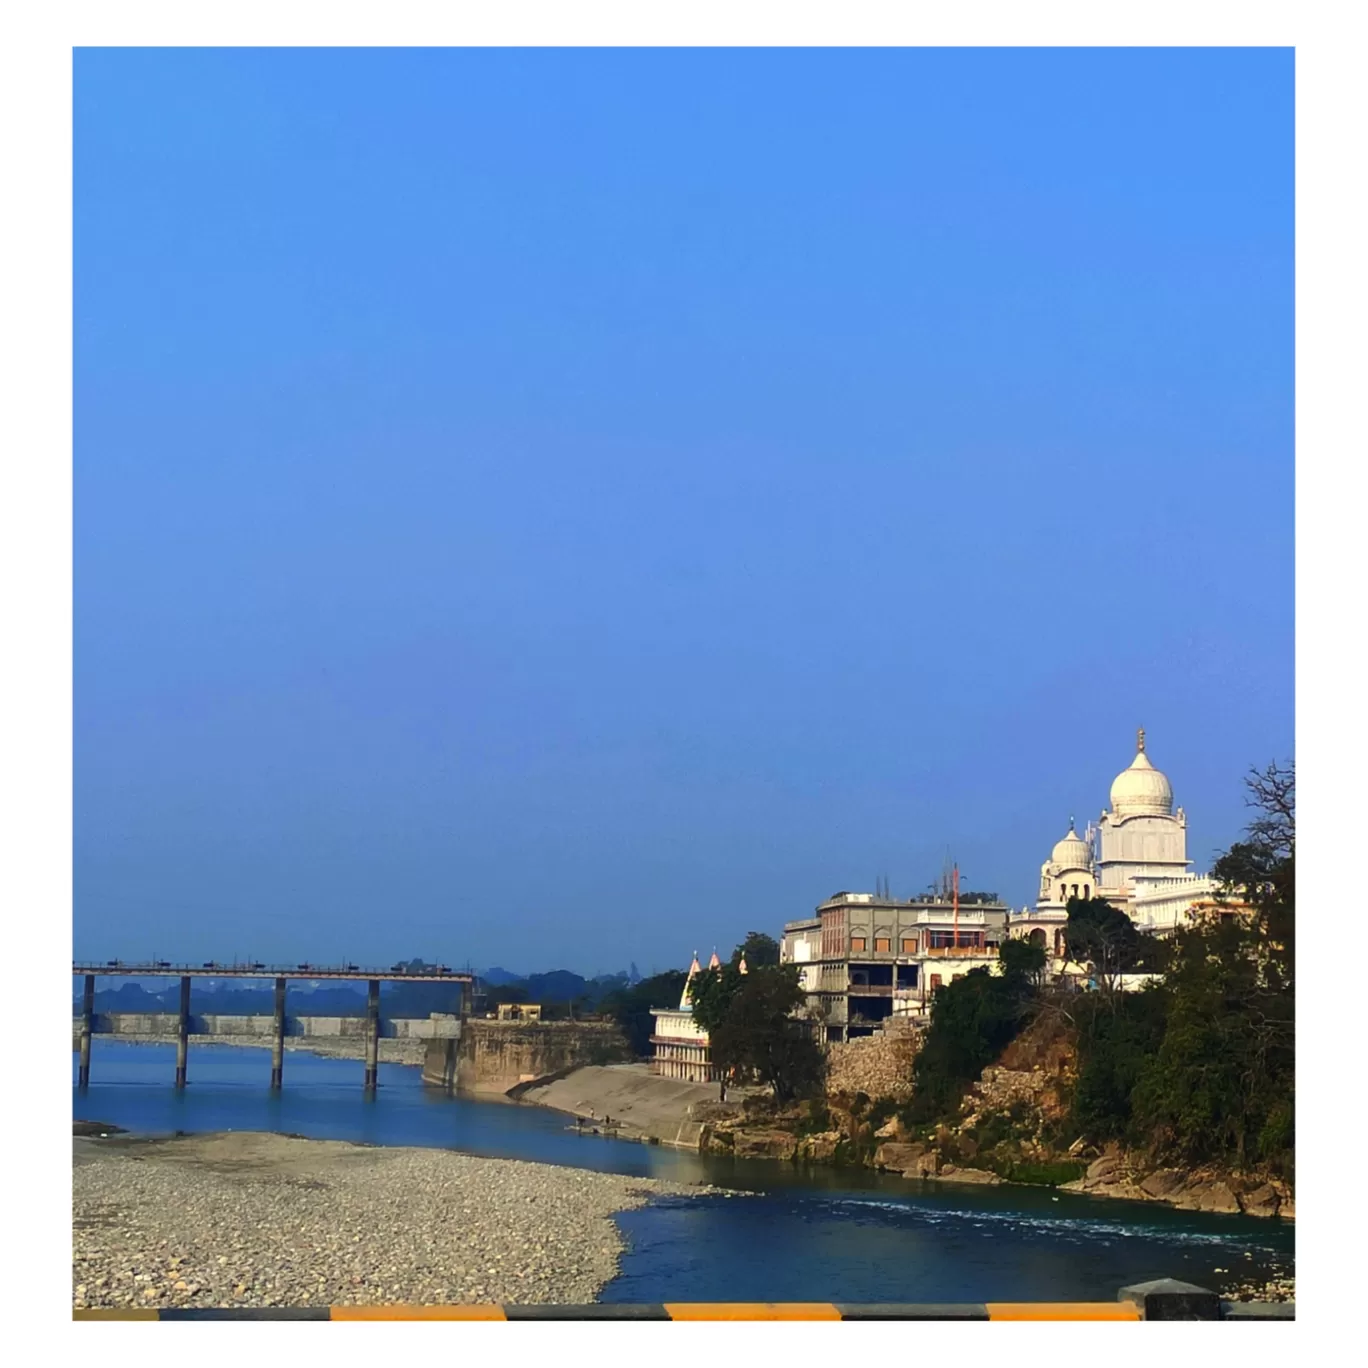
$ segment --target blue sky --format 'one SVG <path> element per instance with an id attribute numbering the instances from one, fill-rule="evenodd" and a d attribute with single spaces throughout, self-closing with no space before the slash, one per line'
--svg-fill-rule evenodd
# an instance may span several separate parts
<path id="1" fill-rule="evenodd" d="M 311 51 L 82 50 L 75 58 L 75 944 L 79 954 L 391 960 L 401 955 L 533 969 L 665 968 L 798 916 L 841 888 L 924 889 L 951 853 L 969 884 L 1024 903 L 1069 816 L 1096 817 L 1143 724 L 1153 759 L 1172 779 L 1199 868 L 1244 827 L 1243 771 L 1293 752 L 1293 56 L 1274 50 Z"/>

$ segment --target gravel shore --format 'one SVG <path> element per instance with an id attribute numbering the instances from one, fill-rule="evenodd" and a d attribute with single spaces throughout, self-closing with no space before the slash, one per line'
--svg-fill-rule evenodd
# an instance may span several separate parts
<path id="1" fill-rule="evenodd" d="M 229 1133 L 154 1140 L 115 1138 L 73 1140 L 73 1306 L 311 1306 L 396 1303 L 589 1303 L 615 1275 L 623 1243 L 611 1213 L 642 1205 L 656 1194 L 696 1194 L 714 1189 L 430 1149 L 372 1147 L 259 1133 Z"/>

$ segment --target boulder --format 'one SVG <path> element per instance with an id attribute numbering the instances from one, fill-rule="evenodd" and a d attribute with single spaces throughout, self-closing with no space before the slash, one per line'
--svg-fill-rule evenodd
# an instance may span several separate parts
<path id="1" fill-rule="evenodd" d="M 951 1165 L 945 1165 L 937 1176 L 943 1180 L 959 1183 L 990 1184 L 997 1184 L 1003 1181 L 998 1175 L 989 1171 L 978 1169 L 962 1168 Z"/>
<path id="2" fill-rule="evenodd" d="M 1083 1190 L 1092 1196 L 1131 1201 L 1138 1200 L 1152 1200 L 1139 1186 L 1123 1176 L 1118 1175 L 1112 1178 L 1094 1181 L 1083 1180 Z"/>
<path id="3" fill-rule="evenodd" d="M 1094 1181 L 1106 1179 L 1115 1173 L 1119 1167 L 1119 1163 L 1116 1157 L 1105 1154 L 1089 1165 L 1085 1176 L 1087 1180 Z"/>
<path id="4" fill-rule="evenodd" d="M 1295 1220 L 1295 1205 L 1294 1200 L 1290 1197 L 1282 1199 L 1279 1206 L 1278 1215 L 1281 1219 L 1288 1220 Z"/>
<path id="5" fill-rule="evenodd" d="M 1246 1215 L 1269 1218 L 1277 1215 L 1279 1210 L 1279 1194 L 1270 1184 L 1266 1183 L 1252 1191 L 1239 1196 L 1240 1207 Z"/>
<path id="6" fill-rule="evenodd" d="M 831 1131 L 803 1137 L 798 1143 L 795 1158 L 815 1162 L 831 1162 L 835 1157 L 837 1146 L 843 1137 L 840 1131 Z"/>
<path id="7" fill-rule="evenodd" d="M 1173 1204 L 1182 1209 L 1216 1213 L 1236 1214 L 1241 1210 L 1234 1193 L 1225 1181 L 1215 1180 L 1196 1183 L 1175 1196 Z"/>
<path id="8" fill-rule="evenodd" d="M 878 1146 L 873 1158 L 874 1167 L 901 1172 L 918 1166 L 919 1162 L 926 1153 L 928 1148 L 924 1143 L 886 1142 Z"/>
<path id="9" fill-rule="evenodd" d="M 1185 1186 L 1188 1176 L 1180 1170 L 1172 1169 L 1160 1169 L 1144 1178 L 1139 1185 L 1143 1192 L 1156 1199 L 1169 1199 Z"/>
<path id="10" fill-rule="evenodd" d="M 933 1178 L 937 1176 L 939 1168 L 939 1152 L 929 1148 L 925 1153 L 913 1162 L 911 1166 L 901 1169 L 902 1176 L 908 1178 Z"/>
<path id="11" fill-rule="evenodd" d="M 796 1147 L 796 1137 L 790 1133 L 774 1130 L 739 1131 L 733 1132 L 733 1152 L 736 1157 L 790 1159 L 794 1158 Z"/>
<path id="12" fill-rule="evenodd" d="M 742 1109 L 739 1105 L 719 1103 L 715 1101 L 694 1103 L 689 1106 L 687 1114 L 692 1121 L 707 1122 L 739 1119 L 742 1115 Z"/>
<path id="13" fill-rule="evenodd" d="M 731 1129 L 724 1127 L 716 1127 L 712 1125 L 690 1122 L 685 1124 L 699 1124 L 699 1139 L 698 1144 L 700 1153 L 731 1154 L 733 1149 L 734 1135 Z"/>
<path id="14" fill-rule="evenodd" d="M 898 1140 L 902 1134 L 902 1126 L 898 1117 L 894 1116 L 887 1121 L 874 1132 L 874 1138 L 884 1140 Z"/>

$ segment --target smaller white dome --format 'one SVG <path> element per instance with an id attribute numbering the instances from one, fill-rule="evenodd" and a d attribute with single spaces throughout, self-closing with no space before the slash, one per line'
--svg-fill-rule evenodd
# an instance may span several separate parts
<path id="1" fill-rule="evenodd" d="M 1092 861 L 1092 852 L 1087 842 L 1080 837 L 1072 824 L 1067 835 L 1054 845 L 1051 856 L 1051 863 L 1064 869 L 1091 869 Z"/>

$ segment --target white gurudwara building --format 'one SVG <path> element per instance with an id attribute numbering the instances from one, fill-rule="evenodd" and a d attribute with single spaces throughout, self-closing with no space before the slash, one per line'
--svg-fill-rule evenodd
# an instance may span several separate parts
<path id="1" fill-rule="evenodd" d="M 1127 913 L 1139 929 L 1162 935 L 1171 933 L 1194 909 L 1213 904 L 1219 884 L 1208 875 L 1192 873 L 1186 851 L 1187 817 L 1182 807 L 1174 808 L 1172 787 L 1166 775 L 1154 766 L 1147 755 L 1144 729 L 1138 730 L 1136 758 L 1115 778 L 1110 791 L 1110 806 L 1080 836 L 1071 818 L 1069 832 L 1057 842 L 1042 868 L 1036 906 L 1011 914 L 1011 930 L 1046 946 L 1055 960 L 1062 960 L 1068 902 L 1073 898 L 1103 898 Z"/>

